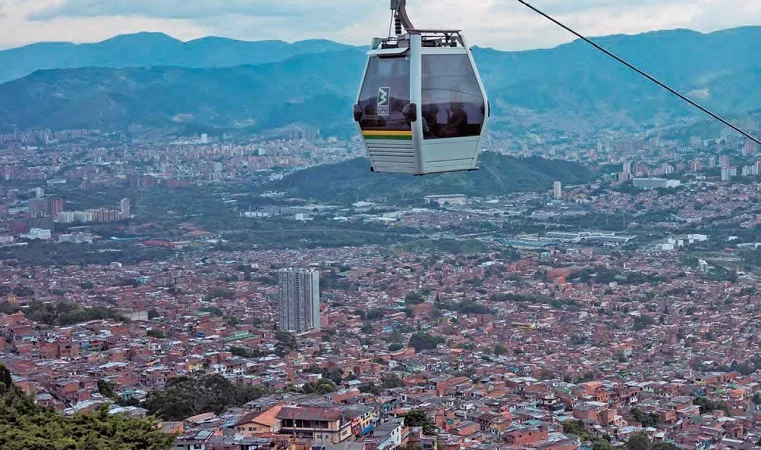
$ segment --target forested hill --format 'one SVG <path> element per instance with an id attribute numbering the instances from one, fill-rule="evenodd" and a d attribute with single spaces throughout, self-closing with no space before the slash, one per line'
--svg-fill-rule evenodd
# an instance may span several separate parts
<path id="1" fill-rule="evenodd" d="M 422 196 L 432 194 L 463 194 L 480 197 L 502 195 L 506 193 L 528 191 L 548 191 L 552 189 L 554 181 L 560 181 L 565 185 L 585 183 L 595 178 L 595 174 L 585 166 L 572 162 L 539 158 L 518 158 L 487 152 L 482 154 L 479 171 L 429 175 L 422 177 L 399 174 L 371 173 L 369 159 L 360 158 L 337 164 L 316 167 L 297 172 L 281 180 L 264 186 L 262 190 L 284 191 L 290 196 L 323 202 L 346 203 L 375 198 L 407 199 L 420 202 Z"/>

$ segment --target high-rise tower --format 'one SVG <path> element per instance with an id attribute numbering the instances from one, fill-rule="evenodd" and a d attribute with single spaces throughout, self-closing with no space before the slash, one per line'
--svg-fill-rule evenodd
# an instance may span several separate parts
<path id="1" fill-rule="evenodd" d="M 279 270 L 278 275 L 280 294 L 279 329 L 283 331 L 296 332 L 302 332 L 320 328 L 320 305 L 319 272 L 311 269 L 291 269 Z"/>
<path id="2" fill-rule="evenodd" d="M 559 181 L 555 181 L 553 187 L 553 195 L 555 199 L 562 199 L 562 183 Z"/>
<path id="3" fill-rule="evenodd" d="M 127 219 L 131 218 L 131 209 L 130 200 L 127 198 L 123 198 L 120 202 L 120 218 L 123 219 Z"/>

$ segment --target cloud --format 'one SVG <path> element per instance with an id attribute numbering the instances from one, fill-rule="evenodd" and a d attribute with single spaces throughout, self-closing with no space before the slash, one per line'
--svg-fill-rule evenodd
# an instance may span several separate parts
<path id="1" fill-rule="evenodd" d="M 277 2 L 261 0 L 235 0 L 213 1 L 183 0 L 100 0 L 67 0 L 31 13 L 28 17 L 32 20 L 49 20 L 60 17 L 93 17 L 116 16 L 143 16 L 167 19 L 191 19 L 202 20 L 206 18 L 233 15 L 239 15 L 263 17 L 274 16 L 297 16 L 302 13 L 306 2 L 295 1 L 287 2 Z"/>
<path id="2" fill-rule="evenodd" d="M 359 44 L 367 43 L 374 36 L 385 34 L 389 24 L 388 0 L 333 0 L 325 2 L 308 0 L 0 0 L 0 14 L 6 14 L 6 19 L 0 18 L 0 46 L 6 47 L 14 41 L 64 40 L 95 41 L 118 33 L 140 31 L 138 27 L 165 32 L 182 39 L 211 34 L 248 40 L 279 39 L 290 41 L 312 38 L 324 38 Z M 631 34 L 661 29 L 686 28 L 707 31 L 742 25 L 761 24 L 761 1 L 735 0 L 531 0 L 535 5 L 584 33 L 593 36 L 624 33 Z M 410 0 L 410 14 L 417 27 L 462 28 L 472 44 L 510 50 L 550 47 L 572 40 L 573 36 L 513 0 Z"/>
<path id="3" fill-rule="evenodd" d="M 57 0 L 0 0 L 0 48 L 11 48 L 35 42 L 50 41 L 90 42 L 107 39 L 115 35 L 143 31 L 161 31 L 182 39 L 191 39 L 211 34 L 215 32 L 191 20 L 175 20 L 143 16 L 114 16 L 93 18 L 79 17 L 61 17 L 45 21 L 34 21 L 27 18 L 30 14 L 55 4 Z"/>

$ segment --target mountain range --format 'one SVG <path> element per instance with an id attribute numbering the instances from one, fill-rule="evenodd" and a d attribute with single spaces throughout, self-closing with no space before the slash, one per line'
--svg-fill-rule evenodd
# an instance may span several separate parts
<path id="1" fill-rule="evenodd" d="M 0 51 L 0 83 L 19 78 L 41 69 L 66 69 L 88 67 L 116 68 L 162 66 L 173 66 L 191 68 L 229 67 L 248 64 L 255 65 L 279 62 L 301 54 L 316 54 L 350 49 L 355 47 L 326 40 L 311 40 L 289 43 L 274 40 L 249 42 L 218 37 L 210 37 L 184 42 L 162 33 L 143 33 L 121 35 L 101 42 L 89 44 L 59 43 L 38 43 L 18 48 Z"/>
<path id="2" fill-rule="evenodd" d="M 212 37 L 184 43 L 157 33 L 120 36 L 98 44 L 37 44 L 0 53 L 0 80 L 35 70 L 31 74 L 0 84 L 0 131 L 18 128 L 99 128 L 107 130 L 148 129 L 225 131 L 230 130 L 259 131 L 299 122 L 332 130 L 353 131 L 350 112 L 364 65 L 364 49 L 325 41 L 307 41 L 291 44 L 276 41 L 244 42 Z M 634 131 L 670 123 L 679 118 L 697 117 L 695 112 L 667 93 L 578 41 L 551 49 L 519 52 L 506 52 L 476 47 L 473 51 L 495 112 L 494 128 L 516 132 L 556 130 L 563 132 L 584 132 L 608 127 Z M 761 106 L 761 55 L 753 44 L 761 41 L 761 27 L 745 27 L 704 34 L 687 30 L 662 31 L 630 36 L 597 37 L 596 41 L 712 108 L 724 113 L 754 110 Z"/>

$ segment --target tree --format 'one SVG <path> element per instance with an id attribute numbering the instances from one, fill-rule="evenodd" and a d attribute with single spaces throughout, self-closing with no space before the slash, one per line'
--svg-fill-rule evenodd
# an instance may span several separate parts
<path id="1" fill-rule="evenodd" d="M 586 426 L 584 422 L 580 420 L 576 420 L 574 421 L 567 421 L 563 423 L 563 432 L 569 434 L 573 434 L 579 437 L 582 441 L 587 441 L 591 440 L 591 434 L 586 430 Z"/>
<path id="2" fill-rule="evenodd" d="M 162 339 L 166 337 L 163 331 L 162 331 L 158 329 L 149 329 L 151 330 L 147 330 L 146 335 L 153 338 Z"/>
<path id="3" fill-rule="evenodd" d="M 611 450 L 612 446 L 610 442 L 604 439 L 597 439 L 593 441 L 592 450 Z"/>
<path id="4" fill-rule="evenodd" d="M 311 364 L 310 366 L 305 369 L 304 370 L 305 373 L 316 374 L 322 374 L 323 370 L 322 368 L 315 364 Z"/>
<path id="5" fill-rule="evenodd" d="M 660 421 L 658 414 L 652 413 L 646 413 L 641 410 L 637 408 L 631 408 L 630 412 L 635 420 L 640 423 L 641 423 L 643 427 L 657 427 Z"/>
<path id="6" fill-rule="evenodd" d="M 388 350 L 391 352 L 395 352 L 400 350 L 404 347 L 400 344 L 394 343 L 389 345 Z"/>
<path id="7" fill-rule="evenodd" d="M 436 424 L 428 415 L 424 409 L 413 409 L 402 416 L 405 422 L 405 426 L 410 427 L 422 427 L 425 435 L 435 435 L 437 431 Z"/>
<path id="8" fill-rule="evenodd" d="M 35 291 L 28 287 L 24 286 L 17 286 L 17 287 L 13 289 L 13 293 L 19 298 L 23 298 L 32 297 L 35 295 Z"/>
<path id="9" fill-rule="evenodd" d="M 360 386 L 359 389 L 361 393 L 368 393 L 373 395 L 378 396 L 382 393 L 382 389 L 379 387 L 374 383 L 368 383 Z"/>
<path id="10" fill-rule="evenodd" d="M 501 344 L 497 344 L 494 349 L 493 353 L 497 356 L 500 356 L 508 353 L 508 351 L 507 347 Z"/>
<path id="11" fill-rule="evenodd" d="M 48 449 L 54 450 L 73 449 L 97 449 L 122 450 L 142 449 L 151 450 L 169 450 L 176 436 L 163 433 L 153 419 L 139 418 L 129 418 L 122 414 L 110 415 L 106 406 L 90 414 L 77 414 L 73 416 L 65 416 L 51 409 L 35 404 L 34 399 L 26 395 L 16 386 L 8 381 L 11 374 L 0 364 L 0 425 L 0 448 L 7 450 Z"/>
<path id="12" fill-rule="evenodd" d="M 223 312 L 220 308 L 212 306 L 208 306 L 200 309 L 201 312 L 207 312 L 217 317 L 221 317 L 225 314 Z"/>
<path id="13" fill-rule="evenodd" d="M 717 410 L 721 410 L 725 412 L 729 417 L 729 409 L 727 405 L 722 401 L 714 402 L 704 397 L 698 397 L 692 402 L 696 405 L 699 405 L 701 414 L 705 414 Z"/>
<path id="14" fill-rule="evenodd" d="M 654 320 L 652 316 L 644 314 L 635 319 L 634 328 L 636 330 L 641 330 L 646 328 L 654 324 Z"/>
<path id="15" fill-rule="evenodd" d="M 259 398 L 267 392 L 265 388 L 258 386 L 250 386 L 242 384 L 235 384 L 218 374 L 204 376 L 200 378 L 180 377 L 168 380 L 164 388 L 152 391 L 148 395 L 145 405 L 150 414 L 157 416 L 165 420 L 178 421 L 205 412 L 214 412 L 218 414 L 233 406 L 239 406 Z"/>
<path id="16" fill-rule="evenodd" d="M 323 378 L 330 380 L 335 384 L 340 384 L 343 380 L 344 372 L 341 368 L 332 369 L 326 368 L 321 371 Z"/>
<path id="17" fill-rule="evenodd" d="M 388 389 L 399 388 L 403 386 L 403 382 L 402 381 L 397 374 L 391 372 L 382 376 L 381 380 L 383 389 Z"/>
<path id="18" fill-rule="evenodd" d="M 296 350 L 298 346 L 295 335 L 291 333 L 283 331 L 278 331 L 275 336 L 276 339 L 275 352 L 278 356 L 282 357 L 291 352 Z"/>
<path id="19" fill-rule="evenodd" d="M 665 442 L 661 442 L 654 444 L 651 446 L 651 450 L 680 450 L 679 447 L 673 444 Z"/>
<path id="20" fill-rule="evenodd" d="M 427 333 L 419 332 L 412 335 L 409 342 L 409 346 L 414 348 L 418 351 L 429 350 L 436 349 L 439 344 L 443 344 L 446 340 L 441 337 L 431 335 Z"/>
<path id="21" fill-rule="evenodd" d="M 259 358 L 262 356 L 259 351 L 244 347 L 238 346 L 232 346 L 229 351 L 235 356 L 246 358 Z"/>
<path id="22" fill-rule="evenodd" d="M 381 319 L 385 316 L 385 312 L 381 310 L 377 309 L 372 309 L 366 312 L 363 320 L 372 321 L 376 321 Z"/>
<path id="23" fill-rule="evenodd" d="M 412 306 L 421 304 L 425 301 L 423 297 L 423 296 L 418 293 L 412 292 L 408 292 L 405 297 L 405 304 L 409 306 Z"/>
<path id="24" fill-rule="evenodd" d="M 302 387 L 302 392 L 305 394 L 312 394 L 325 395 L 332 392 L 335 392 L 336 386 L 331 380 L 327 379 L 322 379 L 317 382 L 313 382 L 307 383 Z"/>
<path id="25" fill-rule="evenodd" d="M 5 392 L 13 385 L 12 379 L 12 375 L 8 369 L 4 365 L 0 364 L 0 385 L 5 386 L 3 392 Z"/>
<path id="26" fill-rule="evenodd" d="M 626 444 L 626 450 L 650 450 L 650 441 L 646 433 L 634 433 L 629 439 Z"/>
<path id="27" fill-rule="evenodd" d="M 114 399 L 117 397 L 114 390 L 114 385 L 106 380 L 102 379 L 98 379 L 97 384 L 98 392 L 102 395 L 107 398 Z"/>

